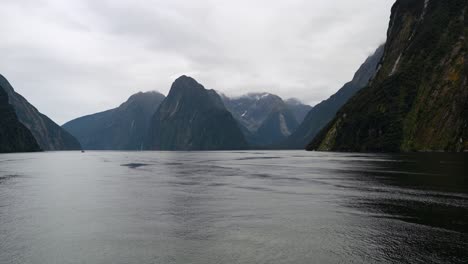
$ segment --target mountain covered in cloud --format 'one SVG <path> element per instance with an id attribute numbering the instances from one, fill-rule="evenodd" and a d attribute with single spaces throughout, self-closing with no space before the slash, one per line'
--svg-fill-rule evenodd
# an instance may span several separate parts
<path id="1" fill-rule="evenodd" d="M 32 134 L 42 150 L 81 150 L 80 142 L 75 138 L 69 133 L 63 129 L 48 117 L 41 113 L 22 96 L 14 91 L 14 90 L 6 78 L 0 75 L 0 85 L 7 94 L 8 96 L 9 103 L 13 108 L 19 120 Z"/>
<path id="2" fill-rule="evenodd" d="M 367 50 L 383 40 L 390 12 L 391 0 L 370 0 L 352 1 L 340 0 L 318 1 L 230 1 L 224 2 L 208 0 L 192 1 L 160 1 L 128 0 L 108 1 L 72 0 L 68 1 L 48 0 L 2 0 L 0 14 L 3 21 L 1 31 L 9 40 L 0 42 L 0 67 L 5 75 L 20 81 L 23 95 L 38 95 L 37 91 L 55 96 L 37 96 L 30 98 L 42 111 L 52 114 L 51 119 L 61 124 L 85 113 L 94 113 L 103 109 L 102 102 L 115 102 L 106 109 L 116 106 L 133 93 L 131 87 L 170 87 L 175 72 L 197 73 L 197 78 L 212 88 L 221 89 L 229 94 L 237 93 L 241 88 L 244 94 L 251 91 L 241 87 L 270 87 L 268 92 L 296 97 L 307 102 L 314 102 L 331 94 L 329 89 L 338 88 L 350 74 L 348 65 L 354 65 Z M 61 41 L 46 41 L 51 35 Z M 159 90 L 166 95 L 169 89 Z"/>
<path id="3" fill-rule="evenodd" d="M 296 98 L 290 98 L 286 100 L 285 99 L 285 103 L 295 116 L 296 120 L 299 124 L 303 122 L 304 119 L 312 108 L 312 106 L 303 103 L 303 102 Z"/>
<path id="4" fill-rule="evenodd" d="M 294 133 L 286 140 L 280 144 L 281 148 L 302 149 L 319 133 L 321 129 L 331 121 L 339 109 L 353 96 L 361 89 L 365 87 L 377 71 L 377 67 L 383 55 L 384 46 L 382 44 L 372 55 L 367 58 L 357 71 L 351 81 L 347 83 L 334 94 L 330 97 L 313 107 L 308 113 L 304 120 Z"/>
<path id="5" fill-rule="evenodd" d="M 158 92 L 153 91 L 144 93 L 140 92 L 129 97 L 129 99 L 116 108 L 102 112 L 78 118 L 70 121 L 62 126 L 78 139 L 81 143 L 84 149 L 93 150 L 138 150 L 142 149 L 150 124 L 151 119 L 161 103 L 166 97 Z"/>
<path id="6" fill-rule="evenodd" d="M 156 112 L 151 119 L 148 137 L 146 141 L 145 148 L 149 150 L 223 150 L 246 149 L 248 145 L 239 125 L 232 115 L 225 107 L 220 96 L 213 90 L 208 90 L 191 77 L 182 76 L 174 81 L 168 95 L 161 104 Z"/>
<path id="7" fill-rule="evenodd" d="M 280 142 L 293 133 L 303 118 L 305 113 L 310 107 L 302 103 L 296 99 L 287 100 L 286 102 L 278 96 L 270 93 L 251 93 L 237 97 L 230 97 L 223 95 L 221 96 L 226 107 L 233 115 L 243 128 L 243 131 L 250 144 L 254 146 L 266 146 Z"/>
<path id="8" fill-rule="evenodd" d="M 308 146 L 310 150 L 378 152 L 441 151 L 468 151 L 468 119 L 467 104 L 468 100 L 467 43 L 466 13 L 468 8 L 468 2 L 464 0 L 436 1 L 420 0 L 397 0 L 393 7 L 383 58 L 375 78 L 340 110 L 333 119 Z"/>
<path id="9" fill-rule="evenodd" d="M 17 116 L 14 108 L 9 102 L 8 94 L 6 92 L 4 88 L 4 84 L 0 83 L 0 153 L 19 152 L 26 152 L 39 151 L 40 148 L 32 134 L 26 126 L 20 122 Z"/>

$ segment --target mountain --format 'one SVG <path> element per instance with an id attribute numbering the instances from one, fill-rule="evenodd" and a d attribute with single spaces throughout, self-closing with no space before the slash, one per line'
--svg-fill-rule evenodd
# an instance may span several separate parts
<path id="1" fill-rule="evenodd" d="M 251 145 L 260 146 L 264 146 L 282 141 L 290 135 L 297 127 L 304 110 L 307 106 L 296 100 L 290 100 L 288 104 L 278 96 L 270 93 L 251 93 L 231 98 L 224 95 L 222 97 L 224 104 L 234 117 L 244 128 L 242 128 L 244 134 Z"/>
<path id="2" fill-rule="evenodd" d="M 280 108 L 272 111 L 268 116 L 263 122 L 254 135 L 254 139 L 257 146 L 268 146 L 282 141 L 292 134 L 299 125 L 295 117 L 290 109 L 286 108 Z"/>
<path id="3" fill-rule="evenodd" d="M 0 83 L 0 153 L 19 152 L 27 152 L 38 151 L 40 150 L 39 146 L 36 141 L 32 134 L 18 119 L 14 109 L 9 103 L 8 94 L 4 91 L 3 84 Z"/>
<path id="4" fill-rule="evenodd" d="M 468 87 L 467 82 L 468 70 L 466 58 L 468 45 L 466 38 L 467 33 L 466 16 L 468 2 L 464 0 L 429 1 L 425 0 L 397 0 L 393 7 L 383 59 L 375 78 L 343 107 L 325 129 L 308 145 L 307 149 L 315 150 L 378 152 L 443 151 L 468 151 L 468 144 L 466 140 L 468 134 Z"/>
<path id="5" fill-rule="evenodd" d="M 310 105 L 303 104 L 299 99 L 294 98 L 290 98 L 285 101 L 285 102 L 288 107 L 292 112 L 295 116 L 296 120 L 299 124 L 302 123 L 305 118 L 309 112 L 312 108 Z"/>
<path id="6" fill-rule="evenodd" d="M 240 127 L 232 115 L 225 107 L 220 96 L 213 90 L 207 90 L 200 84 L 190 77 L 185 76 L 181 76 L 173 83 L 169 93 L 160 106 L 152 118 L 149 131 L 148 137 L 146 141 L 146 149 L 153 150 L 225 150 L 242 149 L 249 148 Z"/>
<path id="7" fill-rule="evenodd" d="M 63 127 L 78 139 L 81 143 L 84 149 L 97 150 L 138 150 L 142 149 L 143 145 L 149 126 L 152 117 L 161 103 L 165 99 L 165 95 L 153 91 L 144 93 L 140 92 L 131 96 L 128 100 L 116 108 L 106 111 L 78 118 L 64 124 Z"/>
<path id="8" fill-rule="evenodd" d="M 294 133 L 284 142 L 280 145 L 284 148 L 303 149 L 317 134 L 320 130 L 330 122 L 335 116 L 338 110 L 354 95 L 368 84 L 370 79 L 375 75 L 378 65 L 383 55 L 384 46 L 382 45 L 370 56 L 365 61 L 356 72 L 352 80 L 347 83 L 328 99 L 323 101 L 312 108 L 308 113 L 304 120 Z"/>
<path id="9" fill-rule="evenodd" d="M 252 133 L 256 132 L 269 115 L 276 109 L 284 106 L 284 102 L 279 96 L 267 93 L 248 93 L 250 94 L 243 95 L 239 97 L 228 97 L 224 95 L 222 97 L 223 102 L 227 108 L 238 121 Z"/>
<path id="10" fill-rule="evenodd" d="M 14 91 L 13 87 L 9 83 L 6 78 L 0 75 L 0 85 L 8 95 L 9 102 L 15 111 L 19 120 L 25 127 L 29 129 L 42 150 L 80 150 L 81 147 L 78 141 L 71 135 L 46 116 L 41 113 L 22 96 Z"/>

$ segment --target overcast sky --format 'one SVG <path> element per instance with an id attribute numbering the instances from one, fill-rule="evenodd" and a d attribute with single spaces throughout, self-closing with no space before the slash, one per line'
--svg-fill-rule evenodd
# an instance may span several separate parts
<path id="1" fill-rule="evenodd" d="M 8 79 L 15 89 L 40 110 L 60 124 L 80 116 L 116 107 L 135 92 L 153 90 L 166 94 L 175 78 L 183 74 L 194 77 L 207 88 L 218 90 L 229 95 L 266 91 L 280 95 L 284 98 L 295 97 L 312 105 L 327 98 L 349 80 L 362 62 L 385 40 L 392 0 L 183 0 L 0 0 L 0 33 L 0 72 Z"/>

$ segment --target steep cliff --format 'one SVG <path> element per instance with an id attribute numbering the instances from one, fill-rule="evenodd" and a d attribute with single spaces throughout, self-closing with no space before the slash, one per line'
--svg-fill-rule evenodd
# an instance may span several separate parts
<path id="1" fill-rule="evenodd" d="M 38 151 L 40 150 L 39 146 L 30 131 L 19 121 L 17 117 L 14 109 L 9 103 L 8 95 L 0 85 L 0 153 L 19 152 L 27 152 Z"/>
<path id="2" fill-rule="evenodd" d="M 0 75 L 0 87 L 2 87 L 8 95 L 10 103 L 14 109 L 19 120 L 22 123 L 30 130 L 42 150 L 80 150 L 81 148 L 80 144 L 75 138 L 46 116 L 41 113 L 22 96 L 14 91 L 14 90 L 6 78 Z"/>
<path id="3" fill-rule="evenodd" d="M 281 144 L 282 148 L 303 149 L 317 134 L 325 126 L 333 119 L 339 109 L 354 95 L 368 84 L 370 79 L 375 75 L 377 68 L 383 54 L 384 46 L 382 45 L 370 56 L 366 60 L 357 71 L 351 81 L 347 83 L 328 99 L 323 101 L 312 108 L 308 113 L 304 120 L 297 129 L 286 141 Z"/>
<path id="4" fill-rule="evenodd" d="M 467 67 L 466 12 L 468 4 L 467 0 L 398 0 L 393 7 L 383 59 L 378 72 L 368 87 L 364 88 L 339 111 L 334 119 L 308 146 L 308 150 L 359 151 L 468 151 L 467 135 L 468 103 Z"/>

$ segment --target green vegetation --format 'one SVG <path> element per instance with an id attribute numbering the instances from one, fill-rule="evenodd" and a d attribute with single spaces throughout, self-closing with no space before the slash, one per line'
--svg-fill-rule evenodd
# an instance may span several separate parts
<path id="1" fill-rule="evenodd" d="M 468 4 L 465 0 L 431 1 L 424 13 L 424 0 L 397 1 L 393 9 L 392 19 L 387 41 L 382 69 L 371 84 L 355 96 L 340 110 L 335 118 L 316 138 L 307 149 L 346 151 L 461 151 L 466 150 L 467 116 L 466 103 L 468 99 L 468 89 L 467 85 L 465 25 L 464 18 Z"/>

